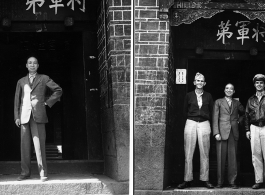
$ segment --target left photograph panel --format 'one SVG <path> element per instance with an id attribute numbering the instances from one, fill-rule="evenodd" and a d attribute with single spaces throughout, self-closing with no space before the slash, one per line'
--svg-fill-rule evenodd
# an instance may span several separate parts
<path id="1" fill-rule="evenodd" d="M 116 1 L 112 0 L 24 0 L 19 1 L 11 0 L 0 0 L 0 68 L 1 72 L 0 121 L 2 129 L 2 135 L 0 139 L 0 185 L 0 194 L 125 194 L 129 194 L 130 106 L 131 6 L 131 0 Z"/>

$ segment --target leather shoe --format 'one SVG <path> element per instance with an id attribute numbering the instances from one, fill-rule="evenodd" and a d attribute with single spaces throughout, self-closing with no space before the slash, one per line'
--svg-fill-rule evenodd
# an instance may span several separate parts
<path id="1" fill-rule="evenodd" d="M 190 187 L 190 182 L 184 181 L 184 182 L 178 185 L 177 188 L 179 189 L 183 189 L 189 187 Z"/>
<path id="2" fill-rule="evenodd" d="M 25 180 L 30 178 L 30 176 L 22 175 L 20 175 L 17 179 L 17 181 L 20 181 Z"/>
<path id="3" fill-rule="evenodd" d="M 252 189 L 258 189 L 262 187 L 263 185 L 263 183 L 255 183 L 252 187 Z"/>
<path id="4" fill-rule="evenodd" d="M 231 187 L 233 189 L 238 189 L 239 187 L 235 184 L 230 184 L 229 187 Z"/>
<path id="5" fill-rule="evenodd" d="M 40 180 L 43 182 L 48 181 L 48 177 L 40 177 Z"/>
<path id="6" fill-rule="evenodd" d="M 205 181 L 204 184 L 205 187 L 209 189 L 214 188 L 214 187 L 209 181 Z"/>
<path id="7" fill-rule="evenodd" d="M 224 186 L 221 184 L 217 184 L 216 188 L 222 188 Z"/>

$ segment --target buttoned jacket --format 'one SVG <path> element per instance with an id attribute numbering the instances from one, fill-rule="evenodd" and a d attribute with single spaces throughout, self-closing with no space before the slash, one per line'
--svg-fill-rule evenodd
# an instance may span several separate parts
<path id="1" fill-rule="evenodd" d="M 233 133 L 235 140 L 238 140 L 239 136 L 238 124 L 239 122 L 239 116 L 242 115 L 244 116 L 244 112 L 245 112 L 244 108 L 240 102 L 234 99 L 232 99 L 231 108 L 230 108 L 226 99 L 224 98 L 220 98 L 222 99 L 217 99 L 214 104 L 213 110 L 213 114 L 212 119 L 213 119 L 212 123 L 213 133 L 214 136 L 220 133 L 222 140 L 227 140 L 231 131 Z"/>
<path id="2" fill-rule="evenodd" d="M 36 123 L 47 123 L 48 121 L 46 111 L 45 102 L 51 108 L 60 98 L 62 94 L 62 88 L 46 75 L 37 74 L 31 87 L 29 81 L 29 77 L 28 75 L 20 79 L 17 83 L 15 95 L 14 106 L 14 119 L 20 119 L 21 124 L 25 124 L 29 122 L 31 112 Z M 53 92 L 49 97 L 45 98 L 47 87 Z"/>

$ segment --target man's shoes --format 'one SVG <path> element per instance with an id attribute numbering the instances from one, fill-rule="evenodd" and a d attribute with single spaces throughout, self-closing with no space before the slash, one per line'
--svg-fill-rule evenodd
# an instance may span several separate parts
<path id="1" fill-rule="evenodd" d="M 252 189 L 260 189 L 263 185 L 263 183 L 255 183 L 252 187 Z"/>
<path id="2" fill-rule="evenodd" d="M 205 187 L 209 189 L 214 188 L 214 187 L 209 181 L 205 181 L 204 184 Z"/>
<path id="3" fill-rule="evenodd" d="M 30 178 L 30 176 L 22 175 L 20 175 L 17 179 L 17 181 L 20 181 L 25 180 Z"/>
<path id="4" fill-rule="evenodd" d="M 238 185 L 234 184 L 230 184 L 229 187 L 231 187 L 233 189 L 238 189 L 240 187 Z"/>
<path id="5" fill-rule="evenodd" d="M 216 188 L 222 188 L 224 186 L 221 184 L 217 184 Z"/>
<path id="6" fill-rule="evenodd" d="M 43 182 L 48 181 L 48 177 L 40 177 L 40 180 Z"/>
<path id="7" fill-rule="evenodd" d="M 177 188 L 179 189 L 183 189 L 189 187 L 190 187 L 190 182 L 186 181 L 184 181 L 184 182 L 178 185 Z"/>

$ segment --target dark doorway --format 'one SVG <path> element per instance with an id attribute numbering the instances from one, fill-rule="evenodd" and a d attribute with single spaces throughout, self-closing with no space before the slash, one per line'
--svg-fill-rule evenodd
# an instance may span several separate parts
<path id="1" fill-rule="evenodd" d="M 233 97 L 238 99 L 245 108 L 248 98 L 254 94 L 255 90 L 252 79 L 256 74 L 265 72 L 265 60 L 233 60 L 213 59 L 209 59 L 187 58 L 185 65 L 187 70 L 187 85 L 176 85 L 176 106 L 175 110 L 177 122 L 175 124 L 173 134 L 175 138 L 174 143 L 176 143 L 173 148 L 178 148 L 174 154 L 175 158 L 173 158 L 176 165 L 174 169 L 175 173 L 173 173 L 173 182 L 176 181 L 176 184 L 183 180 L 184 168 L 184 150 L 183 133 L 185 122 L 183 117 L 182 103 L 187 92 L 194 90 L 194 85 L 193 83 L 195 74 L 198 72 L 202 73 L 206 79 L 206 86 L 204 87 L 205 91 L 210 92 L 214 100 L 224 97 L 224 88 L 227 83 L 232 83 L 235 87 L 235 93 Z M 238 178 L 240 183 L 243 185 L 250 185 L 254 180 L 254 176 L 251 153 L 250 143 L 248 139 L 246 138 L 244 125 L 242 122 L 239 126 L 240 130 L 240 134 L 238 150 L 238 158 L 239 174 L 241 174 Z M 210 179 L 214 184 L 216 181 L 216 168 L 217 168 L 215 139 L 211 135 L 210 162 Z M 199 179 L 200 161 L 198 145 L 195 150 L 193 161 L 194 171 L 194 179 L 195 183 Z"/>
<path id="2" fill-rule="evenodd" d="M 206 85 L 204 89 L 212 94 L 214 100 L 224 97 L 224 88 L 227 83 L 232 83 L 235 87 L 235 93 L 233 97 L 238 99 L 242 104 L 245 108 L 248 98 L 255 93 L 255 89 L 253 83 L 253 78 L 256 74 L 265 72 L 264 60 L 215 60 L 189 59 L 187 68 L 188 72 L 187 90 L 191 92 L 194 88 L 193 82 L 195 73 L 199 72 L 205 75 L 206 81 Z M 243 173 L 253 173 L 252 159 L 251 154 L 250 142 L 246 139 L 245 134 L 244 124 L 243 123 L 239 125 L 240 129 L 239 149 L 238 153 L 240 170 Z M 213 136 L 211 142 L 210 159 L 211 169 L 215 169 L 216 165 L 216 152 L 215 141 Z M 196 156 L 194 160 L 196 165 L 200 164 L 199 163 L 199 156 Z"/>
<path id="3" fill-rule="evenodd" d="M 27 74 L 26 63 L 27 58 L 32 55 L 37 56 L 40 66 L 38 73 L 47 75 L 51 78 L 63 88 L 63 95 L 60 101 L 55 104 L 51 109 L 47 108 L 49 122 L 46 126 L 47 141 L 46 142 L 48 146 L 62 146 L 62 154 L 61 159 L 88 159 L 88 150 L 86 120 L 86 81 L 86 73 L 84 58 L 84 53 L 83 36 L 82 32 L 42 33 L 29 32 L 25 33 L 6 32 L 1 34 L 0 43 L 0 65 L 1 75 L 0 80 L 2 84 L 0 89 L 1 93 L 0 110 L 0 118 L 2 133 L 0 140 L 0 160 L 20 160 L 20 132 L 14 123 L 13 111 L 14 97 L 16 82 Z M 50 94 L 48 90 L 47 96 Z M 53 159 L 51 154 L 50 159 Z M 49 160 L 49 153 L 47 155 Z"/>

